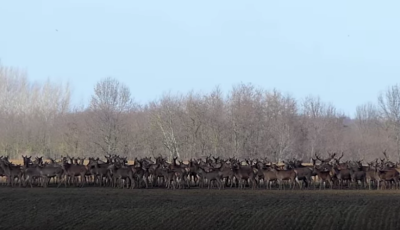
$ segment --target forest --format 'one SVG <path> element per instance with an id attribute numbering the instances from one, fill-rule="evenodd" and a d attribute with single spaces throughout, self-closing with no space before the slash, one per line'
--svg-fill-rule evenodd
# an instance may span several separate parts
<path id="1" fill-rule="evenodd" d="M 355 114 L 349 118 L 331 103 L 324 102 L 318 95 L 311 95 L 305 98 L 295 98 L 276 89 L 266 90 L 249 83 L 239 83 L 233 86 L 229 92 L 223 92 L 217 85 L 210 93 L 198 93 L 195 88 L 187 93 L 163 93 L 160 97 L 143 104 L 136 103 L 134 93 L 123 82 L 111 77 L 101 79 L 93 87 L 93 91 L 88 105 L 73 105 L 71 101 L 71 89 L 69 84 L 57 84 L 49 80 L 43 83 L 31 82 L 27 73 L 15 67 L 0 65 L 0 155 L 8 155 L 12 160 L 24 155 L 42 156 L 56 158 L 63 156 L 103 156 L 109 154 L 119 154 L 132 159 L 136 157 L 157 156 L 178 157 L 184 160 L 211 155 L 225 157 L 252 158 L 265 158 L 277 162 L 287 159 L 297 158 L 308 162 L 316 153 L 322 155 L 333 152 L 344 153 L 344 160 L 358 159 L 373 160 L 385 150 L 390 158 L 396 161 L 400 160 L 400 85 L 394 85 L 376 91 L 377 98 L 375 102 L 366 102 L 357 106 Z"/>

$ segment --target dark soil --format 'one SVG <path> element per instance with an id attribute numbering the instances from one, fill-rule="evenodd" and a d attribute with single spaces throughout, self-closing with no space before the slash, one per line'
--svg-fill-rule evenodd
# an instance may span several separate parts
<path id="1" fill-rule="evenodd" d="M 400 191 L 357 191 L 353 190 L 343 191 L 338 190 L 330 191 L 302 191 L 232 190 L 228 189 L 223 191 L 199 189 L 179 190 L 174 191 L 163 189 L 135 190 L 103 188 L 32 188 L 12 188 L 0 187 L 0 229 L 153 229 L 276 229 L 316 229 L 320 230 L 337 229 L 400 229 Z"/>

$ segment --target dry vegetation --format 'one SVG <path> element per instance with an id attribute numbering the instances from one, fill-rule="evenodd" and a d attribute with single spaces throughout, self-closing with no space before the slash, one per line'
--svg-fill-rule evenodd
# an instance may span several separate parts
<path id="1" fill-rule="evenodd" d="M 135 103 L 128 87 L 112 78 L 102 79 L 95 86 L 89 106 L 73 107 L 70 102 L 71 93 L 68 85 L 58 85 L 49 81 L 42 84 L 30 82 L 25 73 L 13 68 L 0 65 L 0 155 L 8 156 L 12 159 L 20 159 L 21 155 L 44 156 L 58 159 L 62 156 L 101 157 L 112 154 L 120 154 L 130 159 L 161 155 L 169 158 L 190 159 L 211 155 L 226 158 L 267 158 L 274 162 L 294 158 L 309 162 L 316 153 L 345 152 L 345 160 L 358 160 L 373 161 L 385 148 L 391 159 L 400 159 L 400 85 L 392 86 L 378 96 L 377 102 L 358 106 L 353 118 L 347 117 L 331 104 L 323 102 L 317 95 L 297 100 L 276 90 L 268 91 L 249 84 L 238 84 L 225 94 L 217 87 L 207 95 L 191 92 L 184 95 L 165 94 L 159 99 L 143 104 Z M 400 229 L 400 224 L 397 214 L 400 210 L 398 191 L 345 191 L 335 190 L 320 192 L 307 190 L 286 192 L 281 191 L 249 190 L 244 191 L 227 189 L 223 191 L 190 189 L 180 191 L 160 189 L 140 190 L 122 190 L 106 188 L 28 189 L 0 187 L 0 198 L 1 210 L 0 228 L 41 229 L 45 226 L 52 229 L 101 228 L 114 228 L 125 226 L 141 229 L 163 229 L 196 227 L 200 229 L 230 229 L 234 228 L 267 229 Z M 21 160 L 13 160 L 14 164 L 22 164 Z"/>
<path id="2" fill-rule="evenodd" d="M 111 78 L 102 79 L 94 88 L 94 92 L 89 106 L 73 107 L 70 103 L 71 94 L 68 85 L 59 85 L 49 82 L 42 84 L 30 82 L 25 73 L 11 67 L 0 66 L 0 145 L 2 155 L 9 155 L 11 159 L 19 159 L 21 154 L 58 158 L 62 155 L 77 156 L 101 156 L 115 153 L 128 156 L 128 158 L 163 155 L 169 157 L 178 156 L 183 159 L 187 159 L 209 155 L 228 157 L 268 158 L 276 162 L 280 160 L 295 157 L 309 162 L 314 153 L 330 151 L 346 152 L 346 159 L 359 159 L 372 160 L 386 148 L 391 159 L 398 159 L 400 155 L 400 97 L 399 86 L 395 85 L 379 96 L 376 104 L 369 103 L 358 107 L 355 116 L 351 119 L 343 115 L 333 105 L 325 103 L 316 95 L 297 100 L 276 90 L 268 91 L 249 84 L 237 84 L 225 95 L 218 87 L 207 95 L 191 92 L 185 95 L 164 94 L 161 98 L 144 104 L 135 103 L 129 89 L 123 83 Z"/>

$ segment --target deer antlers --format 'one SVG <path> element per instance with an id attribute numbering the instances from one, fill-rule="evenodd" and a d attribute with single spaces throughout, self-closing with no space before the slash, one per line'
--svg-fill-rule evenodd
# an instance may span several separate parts
<path id="1" fill-rule="evenodd" d="M 388 155 L 387 157 L 386 148 L 383 152 L 383 154 L 388 162 L 389 160 L 390 162 Z M 381 160 L 382 162 L 382 159 Z"/>
<path id="2" fill-rule="evenodd" d="M 330 155 L 330 158 L 325 159 L 319 158 L 321 157 L 316 154 L 318 153 L 313 154 L 315 155 L 316 159 L 322 162 L 322 163 L 326 163 L 330 161 L 332 158 L 331 159 L 332 155 Z"/>
<path id="3" fill-rule="evenodd" d="M 344 152 L 342 152 L 341 155 L 337 160 L 339 161 L 343 158 L 344 154 Z"/>
<path id="4" fill-rule="evenodd" d="M 342 152 L 340 157 L 339 158 L 335 158 L 337 154 L 336 152 L 332 153 L 328 152 L 329 157 L 325 159 L 323 159 L 318 155 L 317 154 L 317 153 L 314 154 L 317 160 L 321 161 L 323 163 L 327 163 L 331 161 L 332 160 L 336 160 L 338 162 L 343 158 L 344 154 L 344 152 Z"/>

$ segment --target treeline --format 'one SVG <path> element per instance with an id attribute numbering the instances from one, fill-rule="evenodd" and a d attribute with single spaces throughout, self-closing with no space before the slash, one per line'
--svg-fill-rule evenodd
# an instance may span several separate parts
<path id="1" fill-rule="evenodd" d="M 381 156 L 382 151 L 386 149 L 390 157 L 397 161 L 400 156 L 400 87 L 396 85 L 389 88 L 377 98 L 376 104 L 370 103 L 358 106 L 354 118 L 348 118 L 331 104 L 324 103 L 317 95 L 298 100 L 277 90 L 268 91 L 250 84 L 238 84 L 225 94 L 217 87 L 210 93 L 204 94 L 193 92 L 182 95 L 165 94 L 158 99 L 142 105 L 135 102 L 128 87 L 116 79 L 106 78 L 96 83 L 90 103 L 87 107 L 73 107 L 70 102 L 71 96 L 69 85 L 56 84 L 49 81 L 41 84 L 30 82 L 25 73 L 15 68 L 0 66 L 0 141 L 1 155 L 8 155 L 12 158 L 18 158 L 21 154 L 40 155 L 57 158 L 62 155 L 77 156 L 102 156 L 106 154 L 120 154 L 132 158 L 136 157 L 165 155 L 169 157 L 178 156 L 184 159 L 209 155 L 260 158 L 266 157 L 274 161 L 295 157 L 308 161 L 316 153 L 324 154 L 328 151 L 345 152 L 345 159 L 363 158 L 369 161 Z"/>

